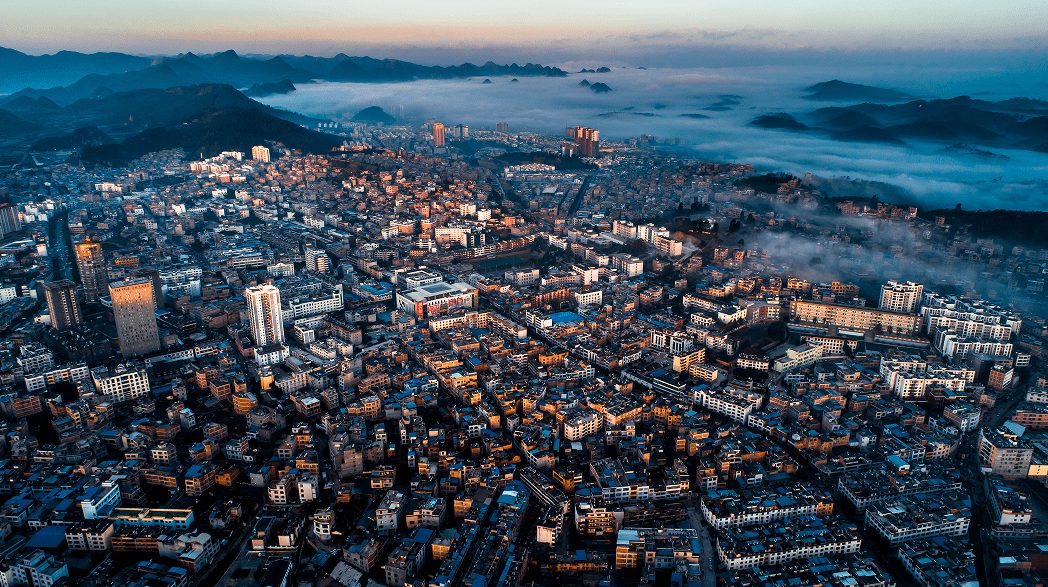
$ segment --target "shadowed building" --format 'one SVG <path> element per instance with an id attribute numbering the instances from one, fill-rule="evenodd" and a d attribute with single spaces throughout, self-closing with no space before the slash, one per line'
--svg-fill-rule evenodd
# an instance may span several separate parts
<path id="1" fill-rule="evenodd" d="M 154 308 L 159 309 L 164 307 L 164 297 L 160 275 L 159 271 L 153 267 L 139 267 L 132 270 L 129 274 L 131 278 L 143 278 L 148 279 L 151 283 L 153 292 Z"/>
<path id="2" fill-rule="evenodd" d="M 113 305 L 113 311 L 120 348 L 124 357 L 144 355 L 161 349 L 154 305 L 153 285 L 150 280 L 143 278 L 111 283 L 109 287 Z"/>
<path id="3" fill-rule="evenodd" d="M 82 323 L 82 316 L 78 300 L 76 295 L 77 285 L 69 280 L 60 280 L 52 282 L 44 283 L 43 287 L 48 308 L 51 318 L 52 327 L 61 331 L 67 330 Z"/>

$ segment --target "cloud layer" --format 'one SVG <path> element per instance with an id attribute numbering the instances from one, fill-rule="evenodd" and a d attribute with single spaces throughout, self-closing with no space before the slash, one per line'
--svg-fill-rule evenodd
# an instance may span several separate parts
<path id="1" fill-rule="evenodd" d="M 982 68 L 874 68 L 801 67 L 758 67 L 723 69 L 640 69 L 616 67 L 608 74 L 580 74 L 562 78 L 521 78 L 518 84 L 506 78 L 492 78 L 492 84 L 482 84 L 483 79 L 375 84 L 322 83 L 302 86 L 292 94 L 263 99 L 266 104 L 345 122 L 364 107 L 402 105 L 407 122 L 435 118 L 448 124 L 465 124 L 475 128 L 493 128 L 496 122 L 508 122 L 513 130 L 530 130 L 560 135 L 566 126 L 585 125 L 600 129 L 603 137 L 614 140 L 643 134 L 686 139 L 689 153 L 710 160 L 748 162 L 763 170 L 836 177 L 845 176 L 897 185 L 911 194 L 914 201 L 928 207 L 952 207 L 959 202 L 967 208 L 1048 209 L 1048 154 L 994 149 L 999 158 L 940 152 L 945 145 L 912 143 L 908 147 L 835 142 L 820 136 L 754 128 L 747 125 L 756 115 L 780 112 L 806 112 L 829 104 L 804 101 L 802 87 L 832 78 L 896 88 L 919 96 L 940 97 L 968 94 L 992 100 L 1021 96 L 1048 98 L 1048 87 L 1040 78 Z M 582 78 L 611 85 L 612 93 L 595 94 L 577 84 Z"/>

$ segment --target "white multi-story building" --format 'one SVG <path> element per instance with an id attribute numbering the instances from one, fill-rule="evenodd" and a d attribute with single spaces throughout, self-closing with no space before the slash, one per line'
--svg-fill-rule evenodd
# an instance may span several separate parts
<path id="1" fill-rule="evenodd" d="M 254 146 L 252 149 L 252 159 L 259 162 L 266 163 L 270 163 L 270 151 L 267 147 L 263 146 Z"/>
<path id="2" fill-rule="evenodd" d="M 1008 341 L 1013 333 L 1018 335 L 1022 322 L 1018 316 L 1008 310 L 996 305 L 984 302 L 947 296 L 941 296 L 932 292 L 924 292 L 922 304 L 922 313 L 927 334 L 935 334 L 938 330 L 956 334 L 962 338 Z"/>
<path id="3" fill-rule="evenodd" d="M 599 289 L 595 289 L 591 291 L 580 291 L 572 292 L 578 306 L 587 306 L 593 304 L 601 304 L 603 299 L 603 290 Z"/>
<path id="4" fill-rule="evenodd" d="M 397 283 L 408 289 L 414 289 L 433 284 L 443 282 L 443 277 L 438 273 L 421 270 L 416 270 L 399 274 L 397 277 Z"/>
<path id="5" fill-rule="evenodd" d="M 451 283 L 440 282 L 408 291 L 398 291 L 396 296 L 397 308 L 411 313 L 417 318 L 429 318 L 436 315 L 444 314 L 457 309 L 467 309 L 476 307 L 478 290 L 470 285 L 461 282 Z"/>
<path id="6" fill-rule="evenodd" d="M 187 533 L 177 536 L 173 542 L 173 552 L 166 553 L 172 558 L 177 558 L 180 566 L 196 571 L 200 571 L 212 563 L 219 551 L 219 545 L 217 541 L 212 539 L 210 534 L 198 531 L 193 534 Z"/>
<path id="7" fill-rule="evenodd" d="M 406 496 L 400 492 L 389 489 L 383 499 L 375 511 L 376 529 L 381 533 L 396 532 L 404 518 L 406 505 Z"/>
<path id="8" fill-rule="evenodd" d="M 100 485 L 87 489 L 80 502 L 84 519 L 91 520 L 106 516 L 109 510 L 121 505 L 120 485 L 116 480 L 110 479 L 105 481 Z"/>
<path id="9" fill-rule="evenodd" d="M 813 515 L 824 516 L 832 514 L 834 506 L 833 497 L 829 492 L 809 485 L 792 485 L 779 490 L 758 488 L 747 490 L 738 490 L 710 491 L 702 494 L 700 504 L 701 512 L 709 524 L 720 531 L 727 529 L 766 524 L 799 515 Z"/>
<path id="10" fill-rule="evenodd" d="M 971 403 L 960 403 L 947 406 L 944 410 L 944 417 L 955 426 L 962 433 L 973 431 L 978 428 L 981 418 L 981 406 Z"/>
<path id="11" fill-rule="evenodd" d="M 953 492 L 925 496 L 919 500 L 907 497 L 894 502 L 872 504 L 867 508 L 864 520 L 865 527 L 879 533 L 892 548 L 909 541 L 930 538 L 937 536 L 967 536 L 970 519 L 970 509 L 966 503 L 967 497 Z"/>
<path id="12" fill-rule="evenodd" d="M 905 400 L 919 399 L 924 397 L 926 389 L 932 386 L 940 386 L 952 391 L 963 392 L 966 386 L 974 381 L 975 371 L 968 369 L 959 368 L 951 369 L 930 365 L 915 355 L 907 357 L 881 357 L 880 376 L 896 396 Z"/>
<path id="13" fill-rule="evenodd" d="M 604 420 L 603 416 L 599 413 L 594 411 L 583 411 L 569 417 L 564 422 L 564 439 L 572 441 L 580 440 L 588 436 L 597 434 L 602 429 Z"/>
<path id="14" fill-rule="evenodd" d="M 837 355 L 842 354 L 845 342 L 844 339 L 812 336 L 801 336 L 801 342 L 814 346 L 818 346 L 822 347 L 822 355 Z"/>
<path id="15" fill-rule="evenodd" d="M 250 326 L 253 340 L 257 346 L 280 345 L 284 343 L 283 314 L 281 309 L 279 289 L 271 284 L 264 284 L 260 286 L 246 288 L 245 295 Z"/>
<path id="16" fill-rule="evenodd" d="M 301 318 L 341 311 L 344 307 L 344 301 L 343 284 L 339 283 L 327 290 L 325 295 L 316 295 L 290 299 L 287 302 L 288 314 L 293 321 Z"/>
<path id="17" fill-rule="evenodd" d="M 612 256 L 612 261 L 613 267 L 622 273 L 628 278 L 631 278 L 643 274 L 643 261 L 635 256 L 623 254 L 617 254 Z"/>
<path id="18" fill-rule="evenodd" d="M 651 330 L 650 334 L 652 347 L 666 350 L 672 355 L 686 355 L 695 347 L 692 338 L 683 332 L 679 332 L 660 330 Z"/>
<path id="19" fill-rule="evenodd" d="M 24 344 L 19 350 L 19 354 L 17 361 L 21 366 L 24 373 L 31 373 L 46 370 L 54 366 L 53 353 L 42 345 L 38 343 Z"/>
<path id="20" fill-rule="evenodd" d="M 945 357 L 953 359 L 960 359 L 972 354 L 984 354 L 994 356 L 1011 356 L 1014 349 L 1013 344 L 1007 341 L 1011 330 L 1006 326 L 990 326 L 989 331 L 994 333 L 990 336 L 1003 336 L 1003 339 L 986 338 L 980 339 L 961 336 L 957 333 L 944 330 L 939 330 L 935 332 L 934 346 Z"/>
<path id="21" fill-rule="evenodd" d="M 913 313 L 921 301 L 923 292 L 923 285 L 912 282 L 901 283 L 894 281 L 890 281 L 881 287 L 879 309 L 904 313 Z"/>
<path id="22" fill-rule="evenodd" d="M 316 511 L 313 516 L 313 530 L 316 535 L 323 540 L 330 540 L 334 523 L 334 512 L 330 509 L 322 509 Z"/>
<path id="23" fill-rule="evenodd" d="M 531 269 L 527 270 L 508 271 L 504 274 L 504 278 L 518 287 L 523 287 L 533 285 L 539 281 L 539 269 Z"/>
<path id="24" fill-rule="evenodd" d="M 613 235 L 620 238 L 633 240 L 637 238 L 637 227 L 632 222 L 621 220 L 615 220 L 613 224 Z"/>
<path id="25" fill-rule="evenodd" d="M 287 474 L 281 478 L 270 481 L 267 490 L 267 495 L 269 499 L 273 504 L 282 505 L 287 505 L 293 503 L 293 491 L 297 490 L 296 475 Z"/>
<path id="26" fill-rule="evenodd" d="M 851 523 L 841 523 L 812 516 L 795 516 L 788 525 L 778 522 L 753 527 L 744 532 L 724 532 L 717 540 L 716 550 L 721 563 L 729 570 L 745 569 L 784 564 L 794 560 L 843 555 L 858 552 L 861 544 L 861 535 Z"/>
<path id="27" fill-rule="evenodd" d="M 297 481 L 298 496 L 299 502 L 304 503 L 317 500 L 320 492 L 319 479 L 315 473 L 307 472 L 299 475 Z"/>
<path id="28" fill-rule="evenodd" d="M 49 587 L 61 579 L 69 576 L 68 568 L 63 559 L 57 559 L 52 555 L 46 554 L 43 550 L 36 549 L 11 560 L 8 564 L 8 572 L 0 575 L 4 585 L 31 585 L 35 587 Z"/>
<path id="29" fill-rule="evenodd" d="M 1048 388 L 1038 387 L 1028 389 L 1026 397 L 1026 401 L 1038 403 L 1048 403 Z"/>
<path id="30" fill-rule="evenodd" d="M 272 276 L 277 278 L 282 277 L 294 276 L 295 272 L 294 263 L 276 263 L 267 266 L 267 272 Z"/>
<path id="31" fill-rule="evenodd" d="M 661 236 L 657 236 L 653 241 L 653 243 L 659 252 L 671 257 L 679 256 L 683 254 L 683 242 L 677 240 Z"/>
<path id="32" fill-rule="evenodd" d="M 314 248 L 307 248 L 305 252 L 306 263 L 308 268 L 319 273 L 327 273 L 330 268 L 330 259 L 325 250 Z"/>
<path id="33" fill-rule="evenodd" d="M 106 367 L 97 367 L 91 371 L 91 377 L 98 394 L 104 396 L 106 400 L 112 403 L 119 403 L 133 400 L 149 395 L 150 387 L 147 373 L 143 365 L 120 364 L 112 372 Z"/>
<path id="34" fill-rule="evenodd" d="M 25 374 L 25 382 L 27 390 L 31 392 L 38 391 L 52 387 L 58 383 L 64 381 L 76 384 L 86 381 L 90 378 L 90 372 L 88 366 L 84 363 L 77 363 L 55 367 L 42 372 L 32 373 Z"/>
<path id="35" fill-rule="evenodd" d="M 786 355 L 776 360 L 773 365 L 773 369 L 780 373 L 784 373 L 803 368 L 815 363 L 823 356 L 823 347 L 816 345 L 811 345 L 805 344 L 799 346 L 787 349 Z"/>
<path id="36" fill-rule="evenodd" d="M 757 403 L 742 398 L 733 394 L 723 391 L 708 389 L 700 389 L 696 394 L 696 403 L 709 410 L 726 416 L 740 423 L 745 423 L 749 415 L 756 407 Z"/>

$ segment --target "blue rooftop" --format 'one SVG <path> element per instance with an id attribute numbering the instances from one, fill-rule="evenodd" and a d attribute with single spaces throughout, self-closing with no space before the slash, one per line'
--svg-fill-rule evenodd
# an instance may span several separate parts
<path id="1" fill-rule="evenodd" d="M 560 324 L 572 322 L 583 322 L 583 317 L 574 312 L 557 312 L 548 316 L 554 324 Z"/>
<path id="2" fill-rule="evenodd" d="M 39 531 L 27 542 L 26 546 L 33 548 L 55 549 L 61 546 L 65 539 L 65 527 L 57 525 L 49 525 L 44 527 Z"/>

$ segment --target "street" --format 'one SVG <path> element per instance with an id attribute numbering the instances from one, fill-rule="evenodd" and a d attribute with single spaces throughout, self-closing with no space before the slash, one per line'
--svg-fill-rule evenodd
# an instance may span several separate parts
<path id="1" fill-rule="evenodd" d="M 699 532 L 699 538 L 702 543 L 702 550 L 701 561 L 703 577 L 703 587 L 716 587 L 716 578 L 715 567 L 717 563 L 715 550 L 713 549 L 711 537 L 702 517 L 695 509 L 693 504 L 687 507 L 689 519 L 692 525 Z"/>

